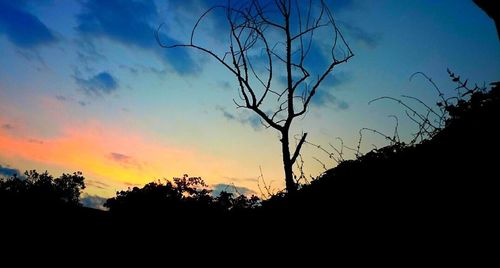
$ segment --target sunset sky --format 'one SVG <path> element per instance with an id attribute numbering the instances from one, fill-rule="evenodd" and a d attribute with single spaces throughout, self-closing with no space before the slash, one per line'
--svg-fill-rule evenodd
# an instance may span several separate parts
<path id="1" fill-rule="evenodd" d="M 198 16 L 216 2 L 207 0 L 173 0 L 151 1 L 107 0 L 74 1 L 68 0 L 18 1 L 0 0 L 0 174 L 8 175 L 16 170 L 36 169 L 58 175 L 64 172 L 82 171 L 86 178 L 87 194 L 105 197 L 113 196 L 115 191 L 162 178 L 170 178 L 184 174 L 201 177 L 216 189 L 231 184 L 258 193 L 257 183 L 261 168 L 266 182 L 277 188 L 284 188 L 279 137 L 275 130 L 263 128 L 253 113 L 235 107 L 232 100 L 238 97 L 236 80 L 216 62 L 197 52 L 184 49 L 163 50 L 154 39 L 154 30 L 164 22 L 161 37 L 166 42 L 181 42 L 189 39 L 190 30 Z M 340 136 L 347 145 L 356 146 L 359 128 L 370 127 L 391 134 L 395 121 L 387 115 L 400 115 L 400 133 L 407 138 L 414 125 L 401 114 L 405 111 L 395 103 L 381 102 L 368 105 L 369 100 L 382 96 L 413 95 L 432 105 L 438 98 L 428 83 L 419 77 L 409 82 L 409 76 L 416 71 L 426 72 L 446 93 L 452 94 L 453 89 L 446 72 L 447 68 L 479 84 L 497 81 L 500 76 L 500 47 L 493 21 L 469 0 L 426 1 L 422 0 L 392 1 L 333 0 L 328 2 L 355 56 L 332 72 L 333 77 L 317 94 L 306 117 L 295 122 L 292 135 L 308 132 L 308 141 L 326 146 Z M 218 48 L 223 46 L 220 36 L 225 34 L 217 24 L 220 17 L 207 17 L 205 27 L 198 33 L 199 41 Z M 306 175 L 318 176 L 324 169 L 312 156 L 319 158 L 331 167 L 335 164 L 313 147 L 306 145 L 303 149 Z M 383 138 L 367 135 L 363 143 L 363 151 L 385 144 Z M 324 59 L 317 56 L 315 60 L 320 65 Z"/>

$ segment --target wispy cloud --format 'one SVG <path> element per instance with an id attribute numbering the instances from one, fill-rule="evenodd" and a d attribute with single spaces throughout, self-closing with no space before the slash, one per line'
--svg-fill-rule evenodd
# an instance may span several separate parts
<path id="1" fill-rule="evenodd" d="M 75 103 L 83 107 L 84 107 L 90 104 L 90 102 L 81 100 L 77 100 L 72 97 L 60 95 L 57 95 L 55 96 L 56 100 L 57 100 L 61 102 Z"/>
<path id="2" fill-rule="evenodd" d="M 110 187 L 110 185 L 101 181 L 94 180 L 88 179 L 85 182 L 87 186 L 89 186 L 101 189 L 105 189 Z"/>
<path id="3" fill-rule="evenodd" d="M 371 49 L 376 48 L 379 44 L 381 39 L 381 35 L 380 34 L 370 33 L 365 30 L 362 28 L 354 25 L 350 23 L 343 22 L 339 22 L 339 24 L 344 33 L 349 37 L 362 46 L 364 46 Z"/>
<path id="4" fill-rule="evenodd" d="M 217 84 L 216 84 L 218 88 L 229 91 L 230 89 L 231 91 L 231 84 L 229 82 L 225 81 L 218 81 Z"/>
<path id="5" fill-rule="evenodd" d="M 2 129 L 6 130 L 10 130 L 14 129 L 13 125 L 12 125 L 9 123 L 4 123 L 6 124 L 2 124 L 1 127 Z"/>
<path id="6" fill-rule="evenodd" d="M 138 70 L 138 69 L 133 67 L 122 64 L 118 66 L 120 67 L 118 68 L 123 69 L 129 71 L 131 74 L 136 75 L 137 75 L 139 71 Z"/>
<path id="7" fill-rule="evenodd" d="M 110 159 L 116 162 L 125 167 L 132 167 L 136 168 L 141 169 L 141 167 L 140 163 L 131 157 L 131 156 L 120 153 L 115 152 L 111 152 L 108 156 Z"/>
<path id="8" fill-rule="evenodd" d="M 234 182 L 242 181 L 249 182 L 258 182 L 258 178 L 249 178 L 251 177 L 244 178 L 236 177 L 224 176 L 223 179 L 228 180 Z"/>
<path id="9" fill-rule="evenodd" d="M 197 63 L 193 60 L 185 49 L 163 49 L 157 44 L 154 34 L 159 23 L 157 7 L 153 1 L 111 0 L 104 1 L 96 0 L 88 0 L 83 2 L 82 12 L 77 17 L 78 24 L 76 28 L 81 35 L 89 40 L 95 41 L 101 38 L 105 38 L 125 45 L 152 51 L 175 70 L 179 74 L 184 75 L 197 73 L 201 70 Z M 175 43 L 178 41 L 162 32 L 160 36 L 163 42 L 168 43 Z"/>
<path id="10" fill-rule="evenodd" d="M 115 152 L 111 153 L 110 154 L 111 159 L 112 159 L 118 162 L 126 162 L 130 161 L 131 157 L 120 153 L 113 153 Z"/>
<path id="11" fill-rule="evenodd" d="M 104 95 L 108 95 L 117 90 L 118 88 L 118 82 L 116 78 L 108 72 L 101 72 L 87 79 L 82 78 L 77 75 L 73 75 L 75 81 L 86 94 L 90 96 L 94 96 L 101 97 Z"/>
<path id="12" fill-rule="evenodd" d="M 44 141 L 42 140 L 30 138 L 29 140 L 28 138 L 28 142 L 33 143 L 40 144 L 44 144 Z"/>
<path id="13" fill-rule="evenodd" d="M 262 124 L 259 116 L 255 114 L 249 112 L 245 113 L 240 113 L 237 115 L 235 115 L 227 111 L 224 107 L 217 105 L 216 110 L 221 112 L 222 114 L 227 120 L 234 121 L 238 122 L 242 124 L 251 126 L 254 130 L 261 130 L 263 126 Z"/>
<path id="14" fill-rule="evenodd" d="M 77 53 L 77 57 L 79 64 L 83 67 L 85 71 L 90 72 L 95 72 L 94 64 L 98 63 L 107 59 L 106 56 L 99 52 L 93 42 L 84 38 L 78 38 L 74 40 L 75 44 L 78 49 Z"/>
<path id="15" fill-rule="evenodd" d="M 0 0 L 0 35 L 5 35 L 10 42 L 20 48 L 27 49 L 32 49 L 46 44 L 54 43 L 57 39 L 50 29 L 37 17 L 35 15 L 24 9 L 24 1 L 14 1 Z"/>
<path id="16" fill-rule="evenodd" d="M 338 12 L 343 11 L 347 9 L 351 9 L 351 8 L 355 7 L 355 1 L 353 0 L 336 0 L 331 2 L 332 6 L 333 12 Z"/>
<path id="17" fill-rule="evenodd" d="M 342 72 L 333 72 L 326 77 L 322 82 L 320 86 L 311 100 L 311 105 L 318 107 L 328 106 L 332 106 L 337 109 L 342 110 L 348 109 L 349 105 L 346 101 L 338 99 L 334 94 L 335 91 L 341 90 L 343 86 L 351 81 L 351 77 L 350 73 Z M 325 60 L 323 58 L 319 59 L 319 54 L 317 55 L 318 52 L 315 52 L 310 55 L 313 55 L 313 59 L 316 59 L 317 65 L 313 68 L 316 69 L 319 65 L 324 64 Z M 303 86 L 297 89 L 297 95 L 301 96 L 305 94 Z M 280 80 L 281 83 L 286 83 L 286 77 L 281 75 Z"/>
<path id="18" fill-rule="evenodd" d="M 337 109 L 341 110 L 345 110 L 349 108 L 349 104 L 345 101 L 337 98 L 337 97 L 333 95 L 331 91 L 323 90 L 318 90 L 316 94 L 314 95 L 312 99 L 312 103 L 319 107 L 324 106 L 330 105 Z"/>

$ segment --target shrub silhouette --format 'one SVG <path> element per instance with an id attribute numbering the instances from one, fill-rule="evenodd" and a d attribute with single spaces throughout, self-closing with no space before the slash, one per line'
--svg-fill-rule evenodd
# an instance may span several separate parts
<path id="1" fill-rule="evenodd" d="M 402 142 L 394 142 L 383 148 L 373 150 L 353 160 L 342 161 L 338 166 L 325 172 L 321 177 L 302 187 L 295 196 L 275 196 L 262 202 L 261 214 L 279 221 L 286 220 L 300 222 L 305 219 L 310 222 L 323 225 L 318 230 L 324 231 L 334 228 L 338 230 L 356 230 L 363 235 L 389 234 L 393 235 L 404 234 L 407 239 L 423 239 L 432 236 L 441 237 L 449 242 L 468 239 L 473 229 L 481 233 L 480 225 L 489 226 L 494 209 L 495 183 L 498 175 L 496 154 L 500 148 L 500 144 L 496 136 L 500 110 L 500 91 L 497 82 L 491 84 L 492 88 L 488 91 L 478 87 L 470 89 L 454 74 L 450 72 L 451 79 L 458 84 L 456 97 L 449 98 L 447 102 L 437 104 L 445 110 L 444 127 L 435 132 L 431 137 L 415 144 L 406 144 Z"/>
<path id="2" fill-rule="evenodd" d="M 35 170 L 25 171 L 23 178 L 16 174 L 0 181 L 0 197 L 2 204 L 9 204 L 16 206 L 22 204 L 30 206 L 51 205 L 58 205 L 65 204 L 75 206 L 80 206 L 79 200 L 81 192 L 85 187 L 84 178 L 81 172 L 76 172 L 72 174 L 63 174 L 59 177 L 55 178 L 46 171 L 43 173 L 39 173 Z"/>
<path id="3" fill-rule="evenodd" d="M 103 211 L 83 207 L 79 204 L 81 191 L 85 188 L 84 178 L 81 172 L 76 172 L 72 174 L 64 174 L 55 178 L 47 172 L 40 173 L 35 170 L 25 171 L 24 176 L 14 175 L 10 177 L 0 179 L 0 226 L 5 235 L 19 235 L 30 236 L 43 234 L 47 238 L 76 232 L 74 230 L 93 229 L 98 226 L 106 225 L 108 221 Z"/>
<path id="4" fill-rule="evenodd" d="M 126 219 L 135 223 L 139 221 L 146 223 L 151 220 L 163 222 L 170 220 L 182 221 L 183 222 L 194 220 L 206 221 L 215 217 L 223 217 L 243 211 L 252 210 L 257 206 L 259 199 L 253 195 L 250 199 L 243 195 L 235 197 L 232 193 L 222 191 L 218 197 L 212 196 L 207 184 L 199 177 L 189 177 L 186 173 L 180 178 L 175 178 L 171 181 L 167 180 L 163 183 L 159 181 L 146 184 L 143 188 L 134 187 L 125 191 L 119 191 L 116 196 L 107 200 L 104 206 L 108 208 L 111 214 L 121 221 Z"/>

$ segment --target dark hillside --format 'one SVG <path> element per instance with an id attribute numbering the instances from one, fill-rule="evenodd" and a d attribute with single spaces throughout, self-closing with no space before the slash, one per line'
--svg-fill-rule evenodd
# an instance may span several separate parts
<path id="1" fill-rule="evenodd" d="M 498 178 L 498 154 L 500 147 L 498 136 L 498 126 L 500 111 L 500 90 L 495 82 L 490 92 L 479 91 L 471 92 L 468 101 L 460 100 L 456 104 L 446 107 L 449 117 L 445 123 L 446 127 L 438 132 L 430 139 L 414 145 L 408 145 L 397 143 L 368 153 L 355 160 L 347 160 L 327 172 L 309 185 L 304 186 L 294 197 L 274 197 L 263 203 L 262 214 L 280 219 L 304 221 L 314 227 L 307 230 L 332 233 L 355 229 L 364 234 L 369 231 L 373 235 L 394 236 L 437 237 L 441 236 L 461 240 L 466 235 L 477 235 L 484 234 L 493 221 L 496 206 L 494 201 L 498 189 L 495 182 Z M 319 223 L 323 228 L 317 229 Z"/>

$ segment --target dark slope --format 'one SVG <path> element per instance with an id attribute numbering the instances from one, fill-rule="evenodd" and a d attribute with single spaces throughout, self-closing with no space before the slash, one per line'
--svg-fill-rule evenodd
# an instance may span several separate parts
<path id="1" fill-rule="evenodd" d="M 264 203 L 261 212 L 266 218 L 279 222 L 277 226 L 292 226 L 296 229 L 308 230 L 304 236 L 311 234 L 341 236 L 354 238 L 376 236 L 379 242 L 388 239 L 398 238 L 408 242 L 415 241 L 446 241 L 447 245 L 453 244 L 460 245 L 467 241 L 491 236 L 494 214 L 498 207 L 494 200 L 498 191 L 497 181 L 499 176 L 498 156 L 500 145 L 498 125 L 500 121 L 500 90 L 497 82 L 489 92 L 474 92 L 468 101 L 461 101 L 449 108 L 449 118 L 446 122 L 446 127 L 438 132 L 433 138 L 411 146 L 396 144 L 372 151 L 357 159 L 345 161 L 327 172 L 309 185 L 304 186 L 295 196 L 281 197 L 274 197 Z M 427 247 L 436 246 L 427 243 Z"/>

